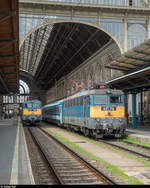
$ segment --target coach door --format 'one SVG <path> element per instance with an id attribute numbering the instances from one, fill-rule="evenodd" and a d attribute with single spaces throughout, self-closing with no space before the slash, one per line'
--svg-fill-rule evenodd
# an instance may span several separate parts
<path id="1" fill-rule="evenodd" d="M 89 110 L 89 96 L 84 96 L 83 99 L 83 111 L 84 121 L 84 125 L 87 126 L 88 125 L 89 113 L 88 114 Z"/>
<path id="2" fill-rule="evenodd" d="M 62 109 L 62 105 L 60 105 L 60 122 L 62 125 L 62 112 L 63 114 Z"/>

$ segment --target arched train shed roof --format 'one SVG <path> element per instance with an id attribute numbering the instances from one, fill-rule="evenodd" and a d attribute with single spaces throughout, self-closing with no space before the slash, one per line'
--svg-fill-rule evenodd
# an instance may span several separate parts
<path id="1" fill-rule="evenodd" d="M 112 38 L 104 31 L 90 25 L 81 23 L 69 22 L 64 22 L 60 23 L 56 23 L 44 25 L 40 27 L 29 35 L 28 36 L 23 43 L 20 50 L 20 70 L 30 74 L 38 84 L 40 88 L 46 90 L 53 86 L 55 82 L 76 68 L 86 60 L 98 50 L 108 43 Z"/>

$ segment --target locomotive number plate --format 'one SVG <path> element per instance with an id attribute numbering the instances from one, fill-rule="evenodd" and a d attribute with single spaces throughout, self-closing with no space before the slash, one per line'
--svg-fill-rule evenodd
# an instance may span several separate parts
<path id="1" fill-rule="evenodd" d="M 114 106 L 102 106 L 101 109 L 103 111 L 116 111 L 116 107 Z"/>

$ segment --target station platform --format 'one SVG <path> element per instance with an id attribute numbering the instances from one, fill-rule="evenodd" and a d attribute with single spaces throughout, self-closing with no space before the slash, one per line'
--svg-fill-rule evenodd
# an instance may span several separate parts
<path id="1" fill-rule="evenodd" d="M 35 184 L 34 179 L 32 174 L 32 170 L 29 158 L 26 142 L 22 125 L 20 119 L 15 119 L 17 120 L 11 119 L 7 119 L 3 120 L 0 120 L 0 184 L 22 185 L 23 184 Z"/>
<path id="2" fill-rule="evenodd" d="M 147 124 L 143 125 L 137 125 L 137 126 L 136 128 L 132 128 L 132 126 L 130 125 L 128 125 L 127 129 L 126 129 L 128 137 L 134 138 L 142 142 L 149 143 L 150 145 L 150 124 Z"/>

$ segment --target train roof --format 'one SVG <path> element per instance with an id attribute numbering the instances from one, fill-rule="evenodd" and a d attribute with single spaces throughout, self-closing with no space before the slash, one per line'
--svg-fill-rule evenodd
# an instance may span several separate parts
<path id="1" fill-rule="evenodd" d="M 31 103 L 32 102 L 37 103 L 41 103 L 41 101 L 37 99 L 33 99 L 35 100 L 27 100 L 23 102 L 26 103 Z"/>
<path id="2" fill-rule="evenodd" d="M 75 94 L 64 99 L 64 101 L 70 99 L 77 97 L 88 95 L 97 94 L 107 94 L 108 91 L 112 92 L 111 93 L 111 94 L 116 95 L 116 94 L 120 94 L 120 95 L 124 93 L 120 90 L 112 89 L 93 89 L 91 90 L 85 90 L 81 92 Z"/>
<path id="3" fill-rule="evenodd" d="M 44 108 L 57 105 L 61 104 L 63 101 L 64 100 L 60 100 L 55 102 L 42 106 L 44 107 L 42 108 Z"/>

